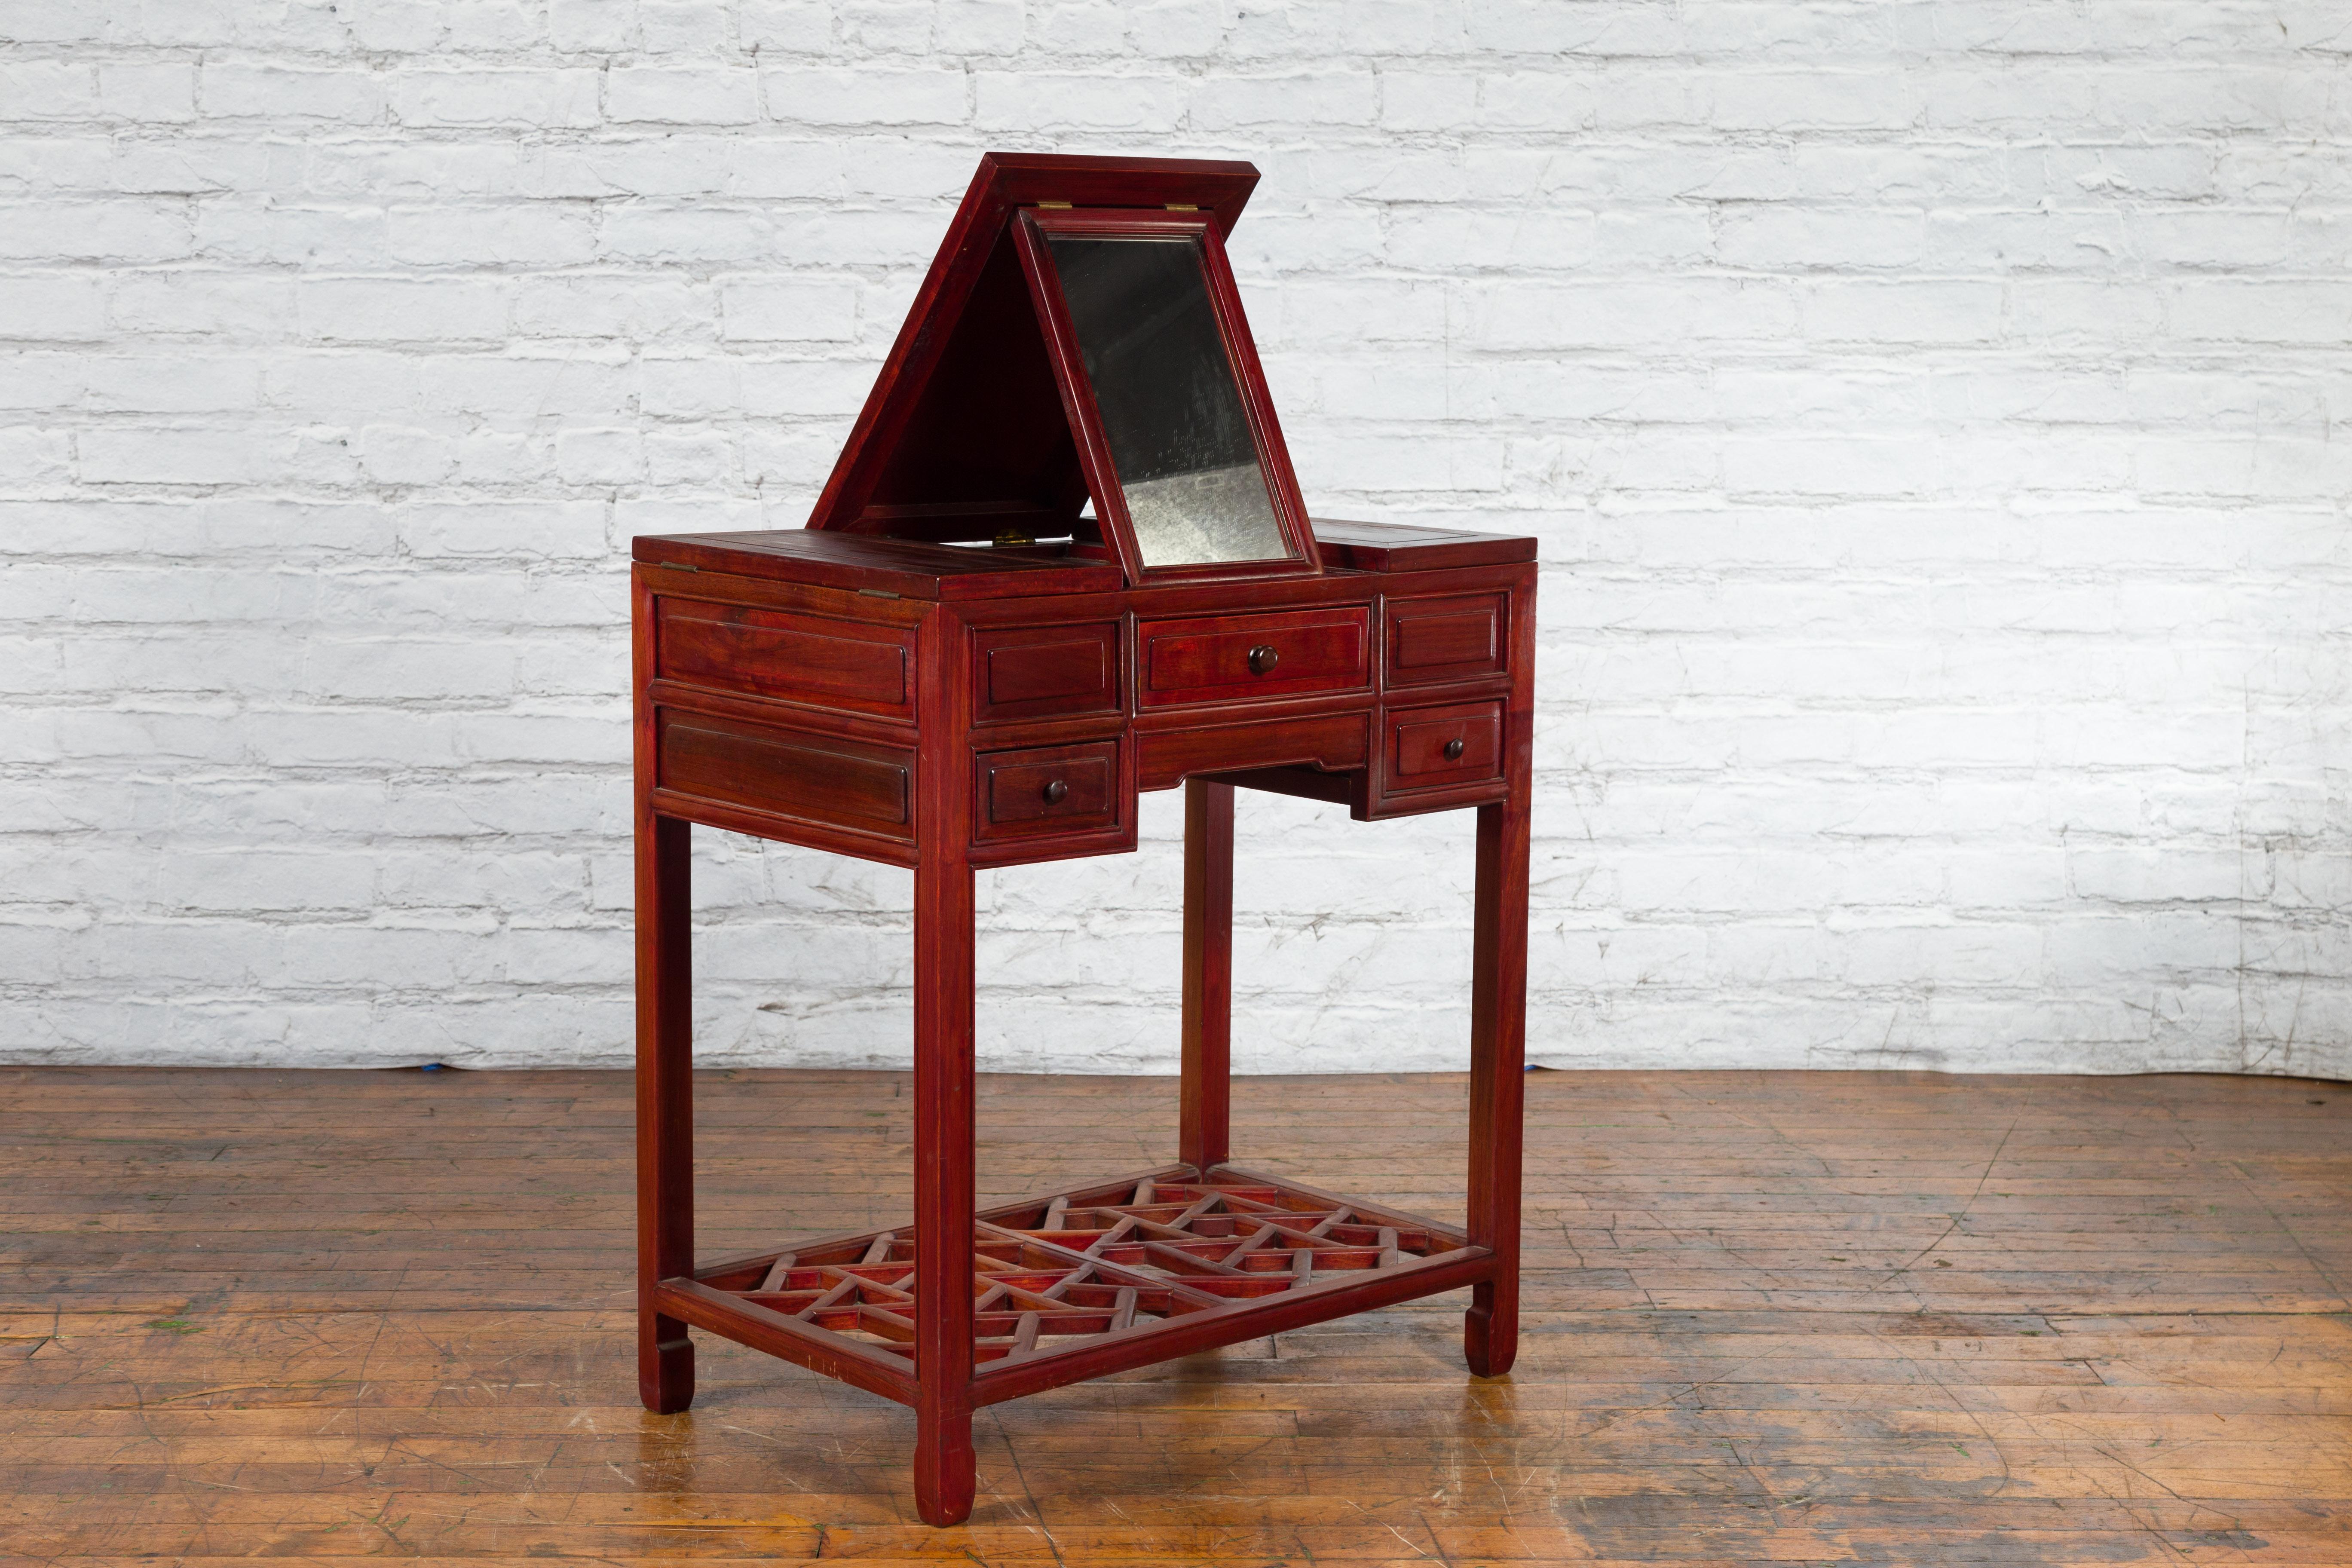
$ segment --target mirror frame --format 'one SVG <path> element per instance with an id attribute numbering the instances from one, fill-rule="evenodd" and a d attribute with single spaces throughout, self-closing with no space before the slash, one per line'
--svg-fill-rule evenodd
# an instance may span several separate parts
<path id="1" fill-rule="evenodd" d="M 1129 582 L 1318 574 L 1322 569 L 1311 527 L 1216 225 L 1208 214 L 1191 209 L 1032 207 L 1020 208 L 1013 227 L 1020 258 L 1089 490 L 1096 501 L 1097 524 Z M 1046 241 L 1053 236 L 1100 238 L 1191 239 L 1197 241 L 1207 294 L 1288 555 L 1264 559 L 1152 567 L 1145 564 L 1075 328 Z"/>

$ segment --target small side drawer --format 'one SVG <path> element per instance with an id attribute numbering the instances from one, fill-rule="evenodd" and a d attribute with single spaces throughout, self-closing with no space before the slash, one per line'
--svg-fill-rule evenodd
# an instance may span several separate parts
<path id="1" fill-rule="evenodd" d="M 1488 781 L 1501 777 L 1502 743 L 1502 705 L 1498 700 L 1396 710 L 1388 714 L 1388 789 L 1391 793 Z"/>
<path id="2" fill-rule="evenodd" d="M 985 842 L 1116 827 L 1119 821 L 1118 742 L 1103 742 L 983 753 L 976 759 L 977 806 L 974 824 L 975 837 Z"/>
<path id="3" fill-rule="evenodd" d="M 1385 678 L 1390 687 L 1433 684 L 1498 674 L 1506 668 L 1508 646 L 1507 594 L 1491 594 L 1391 599 L 1385 603 Z"/>
<path id="4" fill-rule="evenodd" d="M 655 667 L 658 677 L 702 688 L 751 693 L 813 705 L 896 717 L 909 716 L 908 631 L 903 628 L 664 596 L 658 601 Z"/>
<path id="5" fill-rule="evenodd" d="M 1229 701 L 1350 689 L 1369 686 L 1369 611 L 1361 605 L 1331 609 L 1148 622 L 1139 626 L 1141 707 Z"/>
<path id="6" fill-rule="evenodd" d="M 1121 710 L 1118 623 L 1108 621 L 1055 626 L 982 628 L 973 633 L 974 720 L 982 722 L 1114 713 Z"/>

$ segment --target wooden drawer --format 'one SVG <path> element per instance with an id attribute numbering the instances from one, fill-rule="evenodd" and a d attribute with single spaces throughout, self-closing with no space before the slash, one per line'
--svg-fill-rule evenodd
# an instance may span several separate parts
<path id="1" fill-rule="evenodd" d="M 911 716 L 908 672 L 910 629 L 709 603 L 665 595 L 656 601 L 656 664 L 657 677 L 708 689 L 746 692 L 813 705 L 896 717 Z"/>
<path id="2" fill-rule="evenodd" d="M 973 633 L 974 720 L 981 722 L 1119 712 L 1122 705 L 1118 672 L 1118 625 L 1114 621 L 1040 626 L 983 628 Z"/>
<path id="3" fill-rule="evenodd" d="M 1369 610 L 1360 605 L 1310 611 L 1145 622 L 1139 626 L 1141 707 L 1221 702 L 1360 688 L 1369 686 Z"/>
<path id="4" fill-rule="evenodd" d="M 1506 669 L 1509 645 L 1507 594 L 1491 594 L 1388 599 L 1385 603 L 1385 682 L 1391 687 L 1442 683 L 1497 674 Z"/>
<path id="5" fill-rule="evenodd" d="M 657 715 L 657 785 L 660 789 L 777 816 L 903 838 L 910 838 L 913 752 L 784 728 L 746 724 L 733 720 L 666 709 Z"/>
<path id="6" fill-rule="evenodd" d="M 1027 749 L 980 754 L 975 763 L 974 837 L 984 842 L 1100 830 L 1119 825 L 1121 795 L 1118 741 L 1104 741 L 1057 747 Z"/>
<path id="7" fill-rule="evenodd" d="M 1502 705 L 1500 700 L 1393 710 L 1387 717 L 1387 792 L 1391 794 L 1497 780 L 1502 775 Z"/>

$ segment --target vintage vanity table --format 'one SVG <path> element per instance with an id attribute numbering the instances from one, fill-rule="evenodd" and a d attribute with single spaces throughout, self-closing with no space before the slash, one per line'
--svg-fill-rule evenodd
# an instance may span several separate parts
<path id="1" fill-rule="evenodd" d="M 1516 1351 L 1535 551 L 1529 540 L 1307 518 L 1222 247 L 1257 176 L 1248 163 L 989 154 L 984 159 L 805 530 L 637 538 L 634 578 L 639 1045 L 640 1381 L 647 1408 L 672 1413 L 693 1397 L 692 1324 L 916 1407 L 917 1506 L 933 1525 L 964 1520 L 973 1500 L 972 1411 L 991 1403 L 1419 1296 L 1471 1286 L 1465 1349 L 1473 1373 L 1505 1373 Z M 1345 803 L 1359 822 L 1465 806 L 1477 810 L 1467 1226 L 1462 1230 L 1228 1163 L 1228 1047 L 1234 787 Z M 911 1224 L 697 1266 L 693 1250 L 688 833 L 694 823 L 914 869 L 915 1207 Z M 974 1214 L 974 868 L 1132 850 L 1139 791 L 1186 786 L 1181 1120 L 1176 1163 Z"/>

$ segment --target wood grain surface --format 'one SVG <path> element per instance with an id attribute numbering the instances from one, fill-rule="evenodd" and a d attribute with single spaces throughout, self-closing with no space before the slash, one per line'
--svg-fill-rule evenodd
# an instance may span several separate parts
<path id="1" fill-rule="evenodd" d="M 977 1419 L 979 1498 L 970 1525 L 935 1531 L 913 1519 L 913 1412 L 718 1340 L 699 1336 L 697 1404 L 677 1416 L 643 1413 L 633 1384 L 631 1085 L 626 1074 L 18 1068 L 0 1074 L 7 1277 L 0 1368 L 0 1560 L 15 1563 L 467 1561 L 1144 1563 L 2352 1563 L 2352 1085 L 2211 1077 L 2038 1079 L 1844 1074 L 1528 1074 L 1523 1336 L 1511 1377 L 1481 1384 L 1461 1368 L 1460 1292 L 983 1409 Z M 747 1071 L 697 1074 L 701 1257 L 907 1218 L 911 1096 L 904 1075 Z M 1237 1080 L 1234 1156 L 1246 1164 L 1460 1221 L 1465 1079 L 1458 1075 Z M 1174 1153 L 1174 1079 L 982 1078 L 978 1183 L 988 1203 Z"/>

